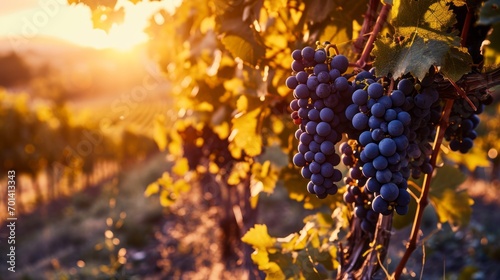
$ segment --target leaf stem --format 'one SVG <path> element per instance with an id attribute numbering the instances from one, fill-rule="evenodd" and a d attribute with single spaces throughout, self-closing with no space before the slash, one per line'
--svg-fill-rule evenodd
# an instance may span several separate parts
<path id="1" fill-rule="evenodd" d="M 407 248 L 402 258 L 393 274 L 393 279 L 399 279 L 405 266 L 411 255 L 416 248 L 419 232 L 424 210 L 429 203 L 428 197 L 432 175 L 433 174 L 425 174 L 422 191 L 420 197 L 417 202 L 417 207 L 416 214 L 410 236 L 410 239 L 408 243 Z M 446 99 L 445 105 L 437 131 L 430 162 L 433 168 L 435 168 L 437 159 L 444 136 L 448 123 L 449 117 L 454 101 L 453 99 Z"/>
<path id="2" fill-rule="evenodd" d="M 393 6 L 389 4 L 385 4 L 382 8 L 380 13 L 378 17 L 373 30 L 366 44 L 362 54 L 360 58 L 356 63 L 357 64 L 359 68 L 364 68 L 366 65 L 369 58 L 370 53 L 373 48 L 373 44 L 375 40 L 383 26 L 392 7 Z"/>

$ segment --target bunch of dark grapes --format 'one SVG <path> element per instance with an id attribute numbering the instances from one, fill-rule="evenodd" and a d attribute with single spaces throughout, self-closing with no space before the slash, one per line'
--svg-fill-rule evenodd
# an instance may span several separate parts
<path id="1" fill-rule="evenodd" d="M 320 198 L 337 193 L 342 174 L 336 167 L 341 161 L 349 169 L 344 180 L 346 187 L 344 202 L 354 205 L 354 216 L 360 219 L 363 231 L 373 233 L 379 214 L 388 215 L 395 211 L 402 215 L 407 213 L 410 200 L 407 181 L 411 177 L 416 178 L 433 172 L 431 161 L 433 150 L 432 146 L 441 117 L 443 102 L 438 91 L 439 85 L 436 81 L 437 74 L 432 68 L 428 75 L 420 81 L 408 75 L 390 83 L 382 78 L 375 77 L 374 70 L 362 71 L 355 75 L 345 74 L 350 64 L 344 55 L 330 55 L 329 44 L 307 47 L 292 52 L 292 75 L 286 79 L 286 85 L 293 90 L 293 99 L 290 104 L 292 120 L 299 126 L 294 136 L 299 140 L 298 151 L 293 158 L 293 163 L 301 169 L 302 176 L 310 181 L 307 186 L 308 192 Z M 449 141 L 452 150 L 464 153 L 470 150 L 477 135 L 474 130 L 480 121 L 477 115 L 481 113 L 484 106 L 492 102 L 491 96 L 484 91 L 468 92 L 467 99 L 456 99 L 449 118 L 449 125 L 445 132 L 445 139 Z M 349 139 L 339 146 L 341 157 L 335 151 L 335 145 L 345 136 Z"/>
<path id="2" fill-rule="evenodd" d="M 409 132 L 408 126 L 411 122 L 411 116 L 400 107 L 406 102 L 405 94 L 398 90 L 392 91 L 389 95 L 385 95 L 386 91 L 383 84 L 376 82 L 369 83 L 365 82 L 365 86 L 356 90 L 352 96 L 353 105 L 346 112 L 346 117 L 351 120 L 354 128 L 361 132 L 358 138 L 358 142 L 363 148 L 360 154 L 359 159 L 362 164 L 362 173 L 367 178 L 366 189 L 375 195 L 372 204 L 373 211 L 387 215 L 394 209 L 402 215 L 407 213 L 410 197 L 407 188 L 407 177 L 400 171 L 408 166 L 406 150 L 409 144 L 408 136 Z"/>
<path id="3" fill-rule="evenodd" d="M 408 78 L 404 78 L 399 81 L 397 86 L 397 90 L 403 92 L 406 98 L 405 102 L 402 106 L 403 110 L 409 113 L 411 117 L 411 122 L 409 126 L 409 132 L 408 136 L 409 144 L 407 150 L 407 154 L 409 162 L 409 167 L 403 170 L 403 174 L 407 177 L 411 176 L 416 179 L 420 177 L 422 173 L 427 174 L 432 173 L 433 169 L 430 163 L 430 159 L 432 152 L 432 144 L 436 130 L 436 126 L 440 120 L 441 108 L 439 95 L 436 89 L 432 87 L 433 75 L 429 75 L 423 79 L 421 83 L 417 83 L 412 79 Z"/>
<path id="4" fill-rule="evenodd" d="M 350 96 L 352 89 L 347 79 L 341 75 L 347 70 L 349 64 L 347 58 L 341 55 L 329 56 L 326 49 L 322 48 L 314 49 L 310 47 L 306 47 L 301 50 L 292 51 L 293 60 L 292 65 L 293 75 L 286 80 L 286 85 L 293 90 L 294 99 L 289 106 L 293 111 L 291 115 L 294 123 L 300 126 L 295 135 L 299 141 L 298 151 L 293 158 L 293 163 L 302 169 L 301 173 L 303 177 L 310 180 L 307 187 L 308 191 L 320 198 L 324 198 L 329 194 L 335 194 L 338 190 L 337 182 L 343 178 L 341 172 L 335 168 L 340 162 L 340 156 L 335 153 L 335 146 L 342 138 L 343 127 L 347 122 L 343 113 L 346 106 L 343 101 Z"/>
<path id="5" fill-rule="evenodd" d="M 492 101 L 491 95 L 486 92 L 481 92 L 477 91 L 467 95 L 468 100 L 462 99 L 455 100 L 449 119 L 449 125 L 445 132 L 445 140 L 450 141 L 449 145 L 451 150 L 466 153 L 473 147 L 473 140 L 478 136 L 475 130 L 479 123 L 479 119 L 478 115 L 484 111 L 484 105 L 489 105 Z M 475 110 L 469 103 L 470 101 L 476 108 Z"/>

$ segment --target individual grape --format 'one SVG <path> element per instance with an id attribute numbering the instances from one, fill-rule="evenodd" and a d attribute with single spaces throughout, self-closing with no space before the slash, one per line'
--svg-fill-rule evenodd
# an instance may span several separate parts
<path id="1" fill-rule="evenodd" d="M 320 83 L 327 84 L 330 80 L 330 76 L 328 72 L 324 71 L 322 72 L 321 72 L 317 75 L 317 79 Z"/>
<path id="2" fill-rule="evenodd" d="M 349 63 L 348 58 L 342 55 L 337 55 L 333 57 L 330 64 L 332 69 L 337 69 L 341 74 L 347 71 L 348 65 L 349 67 Z"/>
<path id="3" fill-rule="evenodd" d="M 324 178 L 325 178 L 322 174 L 318 173 L 313 173 L 311 176 L 311 182 L 313 182 L 313 184 L 318 185 L 322 185 L 324 182 Z"/>
<path id="4" fill-rule="evenodd" d="M 391 202 L 397 199 L 397 198 L 399 194 L 399 189 L 396 184 L 392 183 L 386 183 L 381 186 L 380 193 L 381 197 L 385 200 Z"/>
<path id="5" fill-rule="evenodd" d="M 306 72 L 302 71 L 301 71 L 297 73 L 296 76 L 297 81 L 301 84 L 306 84 L 308 79 L 308 74 Z"/>
<path id="6" fill-rule="evenodd" d="M 388 169 L 383 169 L 385 170 L 380 170 L 376 172 L 376 176 L 375 177 L 379 183 L 380 182 L 382 184 L 390 182 L 392 178 L 392 172 Z"/>
<path id="7" fill-rule="evenodd" d="M 381 185 L 374 177 L 370 177 L 367 182 L 366 185 L 367 189 L 371 192 L 374 193 L 378 193 L 379 191 L 380 193 Z"/>
<path id="8" fill-rule="evenodd" d="M 349 85 L 349 84 L 346 78 L 341 76 L 336 79 L 335 80 L 334 85 L 338 92 L 339 91 L 344 91 L 348 89 Z"/>
<path id="9" fill-rule="evenodd" d="M 294 93 L 296 97 L 296 98 L 301 99 L 306 99 L 310 97 L 310 95 L 309 90 L 307 86 L 303 84 L 300 84 L 295 88 Z"/>
<path id="10" fill-rule="evenodd" d="M 322 83 L 318 85 L 316 89 L 316 94 L 318 97 L 323 99 L 328 97 L 330 94 L 330 86 L 328 84 Z"/>
<path id="11" fill-rule="evenodd" d="M 373 167 L 377 170 L 383 170 L 387 168 L 389 163 L 388 162 L 387 158 L 384 156 L 379 156 L 374 159 L 373 160 Z"/>
<path id="12" fill-rule="evenodd" d="M 367 92 L 371 99 L 372 98 L 376 99 L 381 98 L 384 92 L 384 88 L 381 84 L 377 83 L 373 83 L 368 86 Z"/>
<path id="13" fill-rule="evenodd" d="M 321 143 L 320 148 L 321 152 L 325 154 L 326 155 L 330 155 L 334 153 L 335 152 L 335 148 L 333 143 L 328 141 L 324 141 L 326 142 Z"/>
<path id="14" fill-rule="evenodd" d="M 401 91 L 406 95 L 410 95 L 413 92 L 414 88 L 414 82 L 408 79 L 402 79 L 398 82 L 397 89 Z"/>
<path id="15" fill-rule="evenodd" d="M 384 105 L 380 103 L 375 103 L 370 109 L 372 116 L 379 118 L 383 117 L 386 113 L 386 109 Z"/>
<path id="16" fill-rule="evenodd" d="M 322 187 L 324 186 L 318 185 L 314 185 L 314 193 L 318 195 L 322 195 L 322 194 L 326 193 L 326 188 Z"/>
<path id="17" fill-rule="evenodd" d="M 316 128 L 318 124 L 318 123 L 313 121 L 309 121 L 308 123 L 307 121 L 306 127 L 306 131 L 307 133 L 312 135 L 316 134 Z"/>
<path id="18" fill-rule="evenodd" d="M 368 178 L 372 178 L 372 177 L 376 176 L 377 169 L 375 168 L 371 162 L 368 162 L 364 164 L 362 170 L 363 175 Z"/>
<path id="19" fill-rule="evenodd" d="M 406 99 L 406 97 L 402 90 L 395 90 L 393 92 L 392 90 L 390 97 L 393 104 L 393 106 L 394 106 L 398 107 L 403 105 L 405 103 Z"/>
<path id="20" fill-rule="evenodd" d="M 312 91 L 316 91 L 318 86 L 320 83 L 316 76 L 310 76 L 307 80 L 306 85 L 308 89 Z"/>
<path id="21" fill-rule="evenodd" d="M 404 131 L 404 127 L 402 123 L 398 120 L 393 120 L 388 123 L 388 131 L 390 136 L 395 137 L 402 135 Z"/>
<path id="22" fill-rule="evenodd" d="M 368 125 L 368 116 L 360 112 L 360 113 L 355 114 L 352 120 L 352 124 L 354 128 L 360 131 L 363 131 Z"/>
<path id="23" fill-rule="evenodd" d="M 289 76 L 286 80 L 286 86 L 290 89 L 295 89 L 298 84 L 298 82 L 295 76 Z"/>
<path id="24" fill-rule="evenodd" d="M 291 65 L 291 69 L 296 72 L 302 71 L 304 70 L 304 66 L 302 62 L 294 60 Z"/>
<path id="25" fill-rule="evenodd" d="M 368 94 L 365 90 L 361 89 L 358 89 L 353 93 L 352 98 L 353 103 L 360 106 L 366 104 L 366 103 L 368 99 Z"/>
<path id="26" fill-rule="evenodd" d="M 322 63 L 326 61 L 327 56 L 326 52 L 323 50 L 319 50 L 314 53 L 314 61 L 318 63 Z"/>
<path id="27" fill-rule="evenodd" d="M 322 152 L 318 152 L 314 154 L 314 156 L 313 160 L 321 164 L 325 162 L 326 160 L 326 158 L 325 154 L 321 153 Z"/>
<path id="28" fill-rule="evenodd" d="M 299 153 L 296 153 L 293 158 L 293 161 L 294 165 L 299 166 L 297 167 L 302 167 L 306 165 L 306 160 L 304 158 L 303 154 Z"/>
<path id="29" fill-rule="evenodd" d="M 325 122 L 329 122 L 333 120 L 334 118 L 334 112 L 330 108 L 324 107 L 326 108 L 322 108 L 320 112 L 320 119 Z"/>
<path id="30" fill-rule="evenodd" d="M 292 53 L 292 57 L 293 59 L 298 61 L 303 59 L 302 58 L 301 50 L 296 49 L 296 51 L 295 49 Z"/>
<path id="31" fill-rule="evenodd" d="M 389 205 L 389 203 L 379 195 L 375 197 L 372 203 L 372 208 L 374 212 L 378 213 L 382 213 L 382 214 L 387 212 Z"/>
<path id="32" fill-rule="evenodd" d="M 397 148 L 396 144 L 394 140 L 390 138 L 383 138 L 379 143 L 379 149 L 381 154 L 387 157 L 391 156 L 396 152 Z"/>
<path id="33" fill-rule="evenodd" d="M 330 124 L 326 122 L 320 122 L 316 127 L 316 133 L 320 136 L 327 136 L 332 132 Z"/>
<path id="34" fill-rule="evenodd" d="M 382 104 L 387 109 L 389 109 L 393 107 L 393 104 L 391 98 L 389 96 L 385 96 L 385 95 L 381 97 L 377 100 L 377 102 Z"/>
<path id="35" fill-rule="evenodd" d="M 361 152 L 365 154 L 368 159 L 375 159 L 379 154 L 379 148 L 377 144 L 373 143 L 369 143 L 363 148 L 365 149 Z"/>
<path id="36" fill-rule="evenodd" d="M 315 50 L 311 47 L 306 47 L 302 49 L 301 54 L 304 60 L 312 61 L 314 58 L 315 54 Z"/>
<path id="37" fill-rule="evenodd" d="M 316 154 L 318 154 L 311 151 L 308 151 L 304 153 L 304 157 L 305 161 L 309 162 L 309 163 L 313 161 L 315 157 Z"/>

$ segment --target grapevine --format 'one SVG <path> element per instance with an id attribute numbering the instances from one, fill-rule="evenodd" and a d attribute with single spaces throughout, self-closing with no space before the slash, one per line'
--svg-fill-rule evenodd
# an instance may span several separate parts
<path id="1" fill-rule="evenodd" d="M 496 23 L 483 9 L 492 5 L 467 1 L 423 0 L 380 1 L 355 1 L 207 1 L 206 5 L 184 0 L 175 13 L 187 19 L 182 22 L 160 12 L 165 22 L 155 21 L 149 29 L 152 52 L 168 78 L 175 83 L 172 93 L 179 102 L 179 115 L 170 119 L 177 124 L 163 133 L 170 151 L 178 161 L 187 159 L 190 173 L 216 185 L 211 203 L 224 209 L 223 226 L 239 228 L 230 240 L 242 240 L 246 247 L 233 249 L 238 254 L 245 253 L 242 262 L 255 278 L 257 267 L 271 279 L 306 278 L 370 279 L 384 268 L 387 277 L 399 278 L 417 244 L 424 208 L 431 203 L 438 205 L 441 201 L 432 195 L 431 181 L 439 175 L 442 157 L 445 165 L 451 165 L 440 150 L 470 153 L 478 135 L 479 115 L 494 101 L 489 89 L 500 84 L 500 71 L 491 60 L 496 51 L 495 46 L 484 47 L 491 61 L 475 56 L 477 43 L 468 43 L 476 23 L 488 26 Z M 266 225 L 256 225 L 259 193 L 271 194 L 280 182 L 286 188 L 289 198 L 319 212 L 305 219 L 303 229 L 284 238 L 274 238 L 268 234 Z M 393 272 L 384 267 L 394 221 L 406 215 L 414 219 L 407 249 Z M 463 22 L 457 23 L 457 14 L 462 7 L 467 10 Z M 417 203 L 416 213 L 410 206 L 414 199 Z M 279 156 L 269 154 L 278 146 Z M 326 208 L 332 212 L 326 214 L 319 211 Z"/>

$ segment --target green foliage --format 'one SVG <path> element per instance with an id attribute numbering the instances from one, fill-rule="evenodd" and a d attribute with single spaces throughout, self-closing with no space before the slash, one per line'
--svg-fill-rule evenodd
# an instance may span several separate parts
<path id="1" fill-rule="evenodd" d="M 243 236 L 242 240 L 253 247 L 255 251 L 252 255 L 252 259 L 258 266 L 258 268 L 266 273 L 266 279 L 270 280 L 287 279 L 326 279 L 328 276 L 323 269 L 334 270 L 338 265 L 336 260 L 337 252 L 336 246 L 330 242 L 329 237 L 332 233 L 334 226 L 334 221 L 331 216 L 321 213 L 304 218 L 305 226 L 299 233 L 294 233 L 282 238 L 271 238 L 267 232 L 267 227 L 264 225 L 256 225 Z"/>
<path id="2" fill-rule="evenodd" d="M 376 57 L 374 64 L 379 74 L 386 75 L 390 73 L 396 78 L 409 73 L 421 80 L 425 77 L 430 65 L 441 66 L 440 71 L 447 77 L 455 81 L 470 71 L 471 58 L 466 49 L 460 47 L 460 41 L 456 32 L 449 31 L 456 22 L 455 16 L 448 6 L 445 1 L 432 0 L 424 1 L 402 1 L 392 9 L 393 13 L 391 23 L 395 31 L 390 38 L 382 38 L 376 41 L 372 54 Z"/>
<path id="3" fill-rule="evenodd" d="M 437 170 L 437 173 L 431 183 L 430 194 L 429 196 L 441 223 L 448 222 L 451 226 L 456 228 L 468 224 L 471 215 L 472 209 L 471 210 L 472 201 L 467 194 L 465 190 L 457 190 L 458 186 L 465 181 L 466 176 L 455 167 L 450 165 L 445 165 Z"/>

